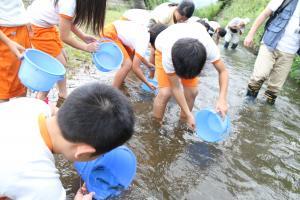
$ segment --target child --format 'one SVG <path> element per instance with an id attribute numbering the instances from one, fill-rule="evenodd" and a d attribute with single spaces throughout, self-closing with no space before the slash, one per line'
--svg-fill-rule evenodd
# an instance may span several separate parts
<path id="1" fill-rule="evenodd" d="M 36 0 L 28 7 L 28 13 L 31 18 L 32 29 L 33 33 L 32 42 L 33 47 L 49 54 L 56 58 L 64 65 L 66 65 L 67 59 L 63 49 L 62 41 L 71 46 L 77 49 L 88 52 L 92 52 L 96 51 L 98 44 L 95 38 L 88 35 L 79 30 L 77 26 L 84 25 L 92 29 L 95 33 L 99 33 L 100 29 L 102 29 L 104 22 L 106 4 L 106 0 L 101 0 L 97 1 L 91 0 Z M 66 79 L 58 82 L 59 96 L 57 107 L 58 107 L 62 104 L 67 95 L 66 83 Z M 39 92 L 37 98 L 46 100 L 48 92 Z M 82 43 L 72 36 L 71 31 L 83 41 Z M 59 28 L 59 33 L 56 27 L 57 25 Z"/>
<path id="2" fill-rule="evenodd" d="M 149 27 L 156 23 L 160 23 L 168 26 L 177 23 L 183 22 L 189 19 L 193 14 L 195 7 L 193 1 L 189 1 L 183 0 L 180 4 L 167 2 L 160 5 L 155 8 L 151 13 L 151 17 Z"/>
<path id="3" fill-rule="evenodd" d="M 198 93 L 198 77 L 206 61 L 211 62 L 219 73 L 219 79 L 220 89 L 219 98 L 217 102 L 216 109 L 223 117 L 227 111 L 227 99 L 228 73 L 223 62 L 221 60 L 218 48 L 203 26 L 198 23 L 181 23 L 170 26 L 159 34 L 156 39 L 155 44 L 156 51 L 155 52 L 156 74 L 158 82 L 159 91 L 154 101 L 153 113 L 156 118 L 161 119 L 163 118 L 166 106 L 168 101 L 173 94 L 182 111 L 181 117 L 185 117 L 189 126 L 194 129 L 195 123 L 194 118 L 191 112 L 196 97 Z"/>
<path id="4" fill-rule="evenodd" d="M 214 21 L 209 21 L 207 22 L 210 27 L 210 31 L 211 31 L 210 35 L 212 36 L 215 41 L 218 46 L 220 39 L 221 38 L 222 38 L 226 35 L 227 31 L 223 28 L 222 28 L 218 22 Z"/>
<path id="5" fill-rule="evenodd" d="M 144 63 L 150 70 L 154 70 L 154 65 L 148 62 L 144 57 L 146 53 L 150 39 L 150 35 L 146 27 L 132 21 L 118 20 L 110 24 L 106 25 L 103 32 L 102 36 L 103 36 L 112 40 L 120 47 L 124 56 L 124 60 L 121 67 L 116 74 L 113 83 L 114 87 L 120 88 L 130 70 L 132 69 L 139 79 L 143 82 L 150 88 L 153 90 L 157 89 L 152 83 L 148 82 L 142 71 L 140 67 L 141 63 Z"/>
<path id="6" fill-rule="evenodd" d="M 225 36 L 225 41 L 224 48 L 228 48 L 231 41 L 232 45 L 231 48 L 234 49 L 238 46 L 239 38 L 243 33 L 245 28 L 245 25 L 249 23 L 250 21 L 250 19 L 248 18 L 244 18 L 244 19 L 237 17 L 230 21 L 226 27 L 226 30 L 227 32 Z"/>
<path id="7" fill-rule="evenodd" d="M 86 161 L 94 159 L 98 156 L 107 152 L 121 145 L 131 138 L 134 130 L 134 113 L 129 101 L 122 93 L 112 87 L 97 83 L 90 83 L 77 88 L 72 92 L 58 111 L 57 115 L 50 116 L 49 106 L 42 101 L 37 99 L 27 98 L 20 98 L 0 105 L 0 118 L 2 131 L 0 133 L 0 156 L 1 160 L 0 171 L 0 197 L 6 196 L 10 199 L 38 199 L 51 200 L 66 199 L 66 194 L 59 177 L 58 171 L 55 167 L 54 158 L 53 154 L 62 154 L 68 161 Z M 83 195 L 78 192 L 78 196 Z"/>
<path id="8" fill-rule="evenodd" d="M 30 44 L 28 31 L 26 25 L 28 23 L 28 19 L 26 16 L 26 12 L 22 0 L 1 0 L 0 5 L 0 103 L 7 101 L 11 98 L 26 95 L 26 89 L 21 83 L 18 77 L 18 75 L 20 64 L 21 53 L 25 48 L 29 48 Z"/>

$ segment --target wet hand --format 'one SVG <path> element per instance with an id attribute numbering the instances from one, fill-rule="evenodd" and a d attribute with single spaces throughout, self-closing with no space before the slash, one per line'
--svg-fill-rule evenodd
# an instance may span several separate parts
<path id="1" fill-rule="evenodd" d="M 90 43 L 86 45 L 86 51 L 91 53 L 97 51 L 99 46 L 99 44 L 96 40 L 95 42 Z"/>
<path id="2" fill-rule="evenodd" d="M 19 44 L 13 41 L 10 41 L 8 45 L 10 49 L 16 56 L 17 57 L 20 59 L 23 57 L 23 53 L 25 50 L 25 48 Z"/>
<path id="3" fill-rule="evenodd" d="M 74 198 L 74 200 L 92 200 L 93 198 L 94 192 L 88 193 L 87 195 L 87 190 L 84 184 L 77 192 Z"/>
<path id="4" fill-rule="evenodd" d="M 249 47 L 251 47 L 253 44 L 253 37 L 249 35 L 247 35 L 244 41 L 244 46 Z"/>
<path id="5" fill-rule="evenodd" d="M 157 89 L 152 83 L 148 82 L 147 81 L 147 85 L 152 91 L 153 89 L 153 91 Z"/>
<path id="6" fill-rule="evenodd" d="M 83 39 L 83 41 L 87 44 L 94 42 L 95 42 L 98 40 L 94 37 L 89 35 L 85 35 Z"/>
<path id="7" fill-rule="evenodd" d="M 190 129 L 191 128 L 193 130 L 195 130 L 196 125 L 195 124 L 195 119 L 192 113 L 191 113 L 187 116 L 186 120 L 188 121 L 186 121 Z"/>
<path id="8" fill-rule="evenodd" d="M 220 112 L 221 117 L 224 118 L 225 118 L 226 115 L 228 110 L 228 106 L 226 101 L 224 100 L 218 100 L 217 104 L 216 105 L 216 110 L 219 114 Z"/>

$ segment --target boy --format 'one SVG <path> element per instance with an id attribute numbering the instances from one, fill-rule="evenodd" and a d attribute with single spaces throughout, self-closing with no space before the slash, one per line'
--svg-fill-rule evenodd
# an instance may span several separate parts
<path id="1" fill-rule="evenodd" d="M 0 31 L 1 35 L 0 44 L 0 103 L 7 101 L 11 98 L 22 96 L 26 95 L 26 89 L 19 80 L 18 75 L 20 64 L 20 59 L 21 55 L 19 51 L 23 51 L 22 46 L 25 48 L 29 48 L 30 46 L 29 34 L 27 28 L 28 20 L 24 6 L 22 0 L 0 0 Z M 11 45 L 17 45 L 16 48 Z M 11 51 L 12 47 L 15 50 Z"/>
<path id="2" fill-rule="evenodd" d="M 198 77 L 206 61 L 211 62 L 219 73 L 219 79 L 220 89 L 219 98 L 217 102 L 216 109 L 223 117 L 227 111 L 227 96 L 228 72 L 220 58 L 220 54 L 218 48 L 203 26 L 199 23 L 181 23 L 170 26 L 159 34 L 156 39 L 155 44 L 156 51 L 155 52 L 156 75 L 158 82 L 159 91 L 154 101 L 154 117 L 161 119 L 163 118 L 166 106 L 169 99 L 173 94 L 182 111 L 182 117 L 185 117 L 189 126 L 194 128 L 195 124 L 194 118 L 191 112 L 194 104 L 194 101 L 198 93 Z M 183 91 L 181 88 L 183 85 Z"/>
<path id="3" fill-rule="evenodd" d="M 232 43 L 231 49 L 236 49 L 236 48 L 238 45 L 240 35 L 242 35 L 245 29 L 245 25 L 249 23 L 250 21 L 250 19 L 248 18 L 244 18 L 244 19 L 237 17 L 230 21 L 226 27 L 226 30 L 227 32 L 225 36 L 225 41 L 224 48 L 228 49 L 230 42 Z"/>
<path id="4" fill-rule="evenodd" d="M 10 199 L 32 199 L 57 200 L 66 199 L 65 191 L 59 179 L 58 171 L 55 167 L 54 158 L 52 154 L 61 154 L 70 161 L 88 161 L 115 148 L 129 140 L 133 133 L 134 127 L 134 117 L 133 110 L 127 98 L 117 90 L 111 87 L 97 83 L 91 83 L 77 88 L 71 93 L 58 112 L 56 116 L 50 116 L 49 106 L 40 100 L 29 98 L 19 98 L 0 105 L 0 118 L 2 131 L 0 131 L 0 156 L 1 160 L 0 171 L 0 197 L 5 196 Z"/>
<path id="5" fill-rule="evenodd" d="M 209 32 L 211 36 L 215 41 L 218 46 L 220 39 L 221 38 L 222 38 L 226 35 L 227 31 L 223 28 L 222 28 L 218 22 L 214 21 L 209 21 L 207 22 L 210 27 L 210 31 L 212 32 Z"/>
<path id="6" fill-rule="evenodd" d="M 130 70 L 132 69 L 139 79 L 143 82 L 154 91 L 156 88 L 152 83 L 148 82 L 142 71 L 140 67 L 141 63 L 144 63 L 150 70 L 154 70 L 154 65 L 148 62 L 144 57 L 146 53 L 150 39 L 150 35 L 146 27 L 132 21 L 118 20 L 104 27 L 103 36 L 108 38 L 114 41 L 121 49 L 124 56 L 124 59 L 121 67 L 116 74 L 113 82 L 113 86 L 119 88 L 125 79 Z"/>

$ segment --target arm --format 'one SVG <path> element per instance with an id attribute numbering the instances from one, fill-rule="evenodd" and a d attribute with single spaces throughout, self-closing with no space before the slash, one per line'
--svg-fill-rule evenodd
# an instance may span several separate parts
<path id="1" fill-rule="evenodd" d="M 187 118 L 187 122 L 189 126 L 193 129 L 195 128 L 195 121 L 194 117 L 189 108 L 187 103 L 183 92 L 181 88 L 181 84 L 179 79 L 176 75 L 172 74 L 168 74 L 168 78 L 171 84 L 171 89 L 172 93 L 175 98 L 181 109 L 184 113 Z"/>
<path id="2" fill-rule="evenodd" d="M 91 43 L 87 44 L 80 42 L 74 38 L 71 34 L 73 24 L 71 20 L 60 17 L 60 22 L 59 26 L 60 32 L 60 36 L 63 42 L 77 49 L 84 50 L 82 51 L 92 52 L 96 51 L 98 47 L 98 43 L 96 42 Z"/>
<path id="3" fill-rule="evenodd" d="M 83 41 L 87 44 L 97 41 L 97 39 L 92 36 L 86 34 L 80 30 L 77 26 L 74 25 L 73 24 L 71 29 L 74 34 Z"/>
<path id="4" fill-rule="evenodd" d="M 133 59 L 132 69 L 135 74 L 137 75 L 137 77 L 149 87 L 153 90 L 155 90 L 156 89 L 154 85 L 147 81 L 146 77 L 145 77 L 143 72 L 140 67 L 142 61 L 139 57 L 135 55 Z"/>
<path id="5" fill-rule="evenodd" d="M 14 41 L 10 40 L 0 29 L 0 41 L 3 41 L 9 48 L 19 59 L 22 58 L 22 53 L 25 49 L 25 48 Z"/>
<path id="6" fill-rule="evenodd" d="M 227 100 L 228 81 L 228 72 L 223 61 L 220 60 L 215 63 L 214 64 L 215 69 L 218 71 L 219 77 L 219 96 L 216 107 L 216 111 L 222 113 L 220 114 L 224 117 L 226 114 L 228 109 Z"/>
<path id="7" fill-rule="evenodd" d="M 253 43 L 253 40 L 254 36 L 258 29 L 272 13 L 272 10 L 268 8 L 264 8 L 266 9 L 257 17 L 248 34 L 245 39 L 244 44 L 246 47 L 250 47 Z"/>

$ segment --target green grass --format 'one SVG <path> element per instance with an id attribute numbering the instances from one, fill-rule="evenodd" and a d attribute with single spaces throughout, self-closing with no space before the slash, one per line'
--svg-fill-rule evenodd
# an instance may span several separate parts
<path id="1" fill-rule="evenodd" d="M 214 4 L 203 8 L 197 9 L 195 10 L 194 15 L 195 16 L 197 16 L 201 18 L 208 18 L 209 20 L 213 20 L 218 14 L 220 12 L 223 5 L 223 2 L 219 2 L 221 1 L 218 2 Z"/>

